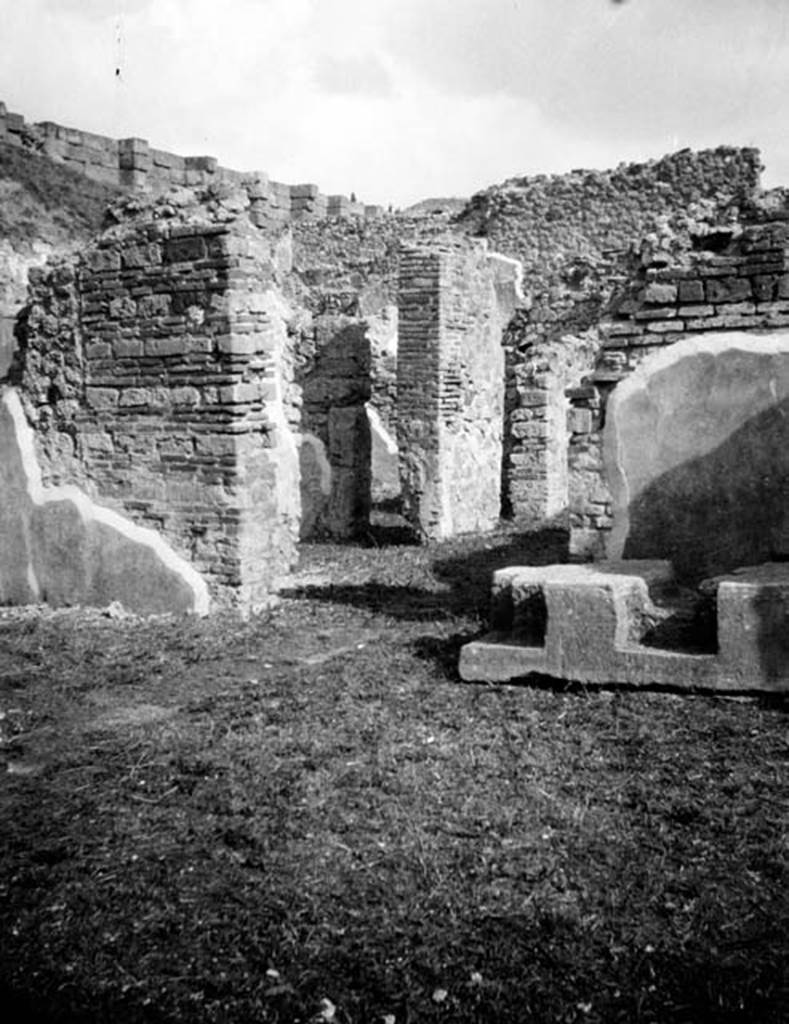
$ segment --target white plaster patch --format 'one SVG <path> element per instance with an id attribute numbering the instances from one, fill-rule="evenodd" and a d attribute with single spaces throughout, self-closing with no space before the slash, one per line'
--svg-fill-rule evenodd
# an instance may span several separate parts
<path id="1" fill-rule="evenodd" d="M 507 256 L 497 252 L 490 252 L 487 257 L 498 265 L 496 274 L 497 282 L 500 286 L 505 283 L 511 288 L 514 298 L 512 302 L 513 308 L 525 304 L 526 300 L 523 289 L 524 273 L 522 262 L 515 258 Z M 499 267 L 510 272 L 506 276 L 500 272 Z"/>
<path id="2" fill-rule="evenodd" d="M 130 541 L 149 548 L 167 569 L 179 576 L 193 593 L 193 612 L 203 616 L 209 612 L 210 602 L 207 584 L 197 571 L 171 548 L 155 531 L 135 524 L 112 510 L 93 503 L 83 492 L 73 485 L 43 487 L 40 468 L 35 452 L 34 435 L 26 417 L 16 390 L 10 387 L 2 394 L 2 400 L 13 422 L 29 496 L 34 505 L 40 506 L 60 501 L 67 501 L 73 504 L 84 524 L 95 522 L 108 527 Z M 28 568 L 28 578 L 32 589 L 37 595 L 40 591 L 31 564 Z"/>
<path id="3" fill-rule="evenodd" d="M 779 375 L 766 380 L 742 380 L 738 392 L 751 387 L 753 401 L 733 403 L 730 408 L 719 407 L 718 414 L 725 417 L 726 433 L 732 433 L 761 410 L 782 400 L 789 392 L 789 329 L 762 334 L 750 334 L 743 332 L 713 332 L 680 340 L 645 358 L 635 370 L 618 384 L 611 394 L 606 412 L 603 445 L 607 476 L 613 499 L 613 525 L 605 547 L 609 558 L 620 558 L 630 531 L 629 509 L 640 488 L 633 485 L 628 471 L 624 440 L 619 431 L 620 408 L 640 397 L 659 414 L 663 407 L 660 390 L 660 374 L 691 357 L 708 358 L 710 375 L 715 375 L 717 362 L 737 353 L 777 357 L 772 366 Z M 722 442 L 721 429 L 706 429 L 701 415 L 704 410 L 695 404 L 691 395 L 687 415 L 699 415 L 698 429 L 692 434 L 684 433 L 691 443 L 676 451 L 676 460 L 681 461 L 706 455 Z M 677 427 L 673 419 L 663 413 L 659 418 L 662 422 L 663 437 L 667 440 Z M 649 477 L 649 464 L 645 452 L 641 474 Z"/>
<path id="4" fill-rule="evenodd" d="M 396 441 L 389 432 L 385 426 L 377 410 L 368 402 L 365 407 L 371 429 L 377 436 L 380 442 L 388 454 L 394 457 L 398 456 L 398 446 Z"/>

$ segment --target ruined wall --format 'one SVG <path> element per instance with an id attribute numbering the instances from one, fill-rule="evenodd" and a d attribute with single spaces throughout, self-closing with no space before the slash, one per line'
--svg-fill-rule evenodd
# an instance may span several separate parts
<path id="1" fill-rule="evenodd" d="M 351 537 L 367 527 L 369 519 L 371 484 L 370 432 L 366 420 L 365 407 L 371 396 L 371 348 L 365 321 L 350 317 L 323 315 L 312 324 L 309 333 L 303 332 L 296 350 L 296 379 L 302 391 L 301 431 L 308 443 L 302 443 L 302 498 L 303 512 L 301 534 L 303 539 L 327 534 L 341 538 Z"/>
<path id="2" fill-rule="evenodd" d="M 758 149 L 722 147 L 699 152 L 686 150 L 641 164 L 624 164 L 610 171 L 577 170 L 563 175 L 514 178 L 475 195 L 459 221 L 467 232 L 488 238 L 491 248 L 517 258 L 523 263 L 525 286 L 530 292 L 532 280 L 548 284 L 560 280 L 570 284 L 575 267 L 593 263 L 627 249 L 665 221 L 676 229 L 689 221 L 736 220 L 740 206 L 751 198 L 759 185 L 760 161 Z"/>
<path id="3" fill-rule="evenodd" d="M 29 269 L 43 265 L 51 254 L 53 247 L 43 244 L 31 245 L 23 248 L 14 246 L 5 241 L 0 241 L 0 380 L 6 376 L 11 366 L 14 351 L 16 347 L 16 324 L 17 318 L 27 299 L 27 282 Z"/>
<path id="4" fill-rule="evenodd" d="M 560 514 L 567 505 L 563 429 L 567 406 L 560 393 L 578 383 L 594 361 L 593 333 L 616 289 L 630 276 L 632 255 L 646 234 L 658 240 L 667 230 L 674 245 L 681 247 L 698 224 L 735 223 L 758 189 L 760 167 L 758 150 L 721 148 L 697 153 L 685 151 L 648 163 L 623 165 L 613 171 L 575 171 L 565 175 L 515 178 L 474 196 L 459 219 L 457 229 L 487 238 L 492 248 L 522 261 L 528 308 L 522 310 L 508 332 L 504 477 L 504 509 L 513 518 L 532 523 Z"/>
<path id="5" fill-rule="evenodd" d="M 120 602 L 126 610 L 142 614 L 182 612 L 207 613 L 211 603 L 205 580 L 154 531 L 139 526 L 111 509 L 91 501 L 79 488 L 72 486 L 43 486 L 33 435 L 16 389 L 0 385 L 0 464 L 2 468 L 2 500 L 0 504 L 0 604 L 46 603 L 55 606 L 80 604 L 103 607 Z"/>
<path id="6" fill-rule="evenodd" d="M 399 297 L 400 348 L 398 358 L 398 432 L 405 515 L 424 537 L 436 539 L 464 532 L 489 530 L 498 522 L 500 510 L 501 437 L 504 395 L 502 333 L 518 295 L 518 267 L 489 253 L 484 243 L 458 243 L 440 248 L 404 248 L 401 259 Z"/>
<path id="7" fill-rule="evenodd" d="M 92 497 L 159 531 L 210 583 L 215 597 L 245 606 L 256 605 L 270 593 L 274 580 L 292 565 L 299 516 L 297 451 L 288 420 L 287 308 L 277 289 L 274 246 L 244 220 L 197 224 L 161 219 L 124 224 L 104 235 L 79 257 L 31 275 L 31 304 L 22 359 L 21 383 L 29 417 L 34 426 L 44 485 L 78 484 Z"/>
<path id="8" fill-rule="evenodd" d="M 399 476 L 396 465 L 397 378 L 397 283 L 401 238 L 430 239 L 447 234 L 448 217 L 403 217 L 387 214 L 375 219 L 301 220 L 293 223 L 293 274 L 289 283 L 294 299 L 313 314 L 295 346 L 297 378 L 303 389 L 302 428 L 309 441 L 302 449 L 304 515 L 302 537 L 328 534 L 346 538 L 367 529 L 371 504 L 395 501 L 399 494 Z"/>
<path id="9" fill-rule="evenodd" d="M 116 139 L 59 125 L 53 122 L 27 123 L 21 114 L 10 112 L 0 101 L 0 141 L 38 152 L 96 181 L 125 188 L 161 192 L 174 187 L 203 187 L 220 182 L 239 184 L 247 178 L 257 181 L 259 207 L 266 217 L 281 221 L 330 217 L 379 217 L 382 207 L 355 202 L 342 195 L 324 196 L 314 184 L 291 185 L 270 180 L 264 172 L 245 173 L 220 166 L 216 158 L 209 156 L 183 156 L 151 147 L 147 140 L 139 138 Z"/>
<path id="10" fill-rule="evenodd" d="M 27 301 L 27 275 L 30 268 L 43 265 L 52 253 L 72 250 L 80 243 L 84 244 L 101 227 L 107 203 L 116 197 L 116 191 L 57 167 L 49 161 L 26 150 L 0 142 L 0 378 L 7 372 L 14 346 L 15 319 Z"/>
<path id="11" fill-rule="evenodd" d="M 583 385 L 571 391 L 569 474 L 571 553 L 578 557 L 604 557 L 611 549 L 610 535 L 614 522 L 610 474 L 604 451 L 604 431 L 613 389 L 647 359 L 680 341 L 725 332 L 766 332 L 789 326 L 789 264 L 787 260 L 789 225 L 785 222 L 723 227 L 698 234 L 670 265 L 668 254 L 648 248 L 636 277 L 614 300 L 611 318 L 601 323 L 602 348 L 594 371 Z M 748 376 L 743 363 L 741 382 L 731 381 L 729 387 L 747 392 Z M 699 406 L 699 427 L 711 410 Z M 724 391 L 714 400 L 725 405 Z M 728 399 L 734 404 L 734 390 Z"/>

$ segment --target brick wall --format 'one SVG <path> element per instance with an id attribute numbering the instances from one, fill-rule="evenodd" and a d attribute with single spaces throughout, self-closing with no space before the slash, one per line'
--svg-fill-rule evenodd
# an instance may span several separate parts
<path id="1" fill-rule="evenodd" d="M 45 484 L 77 483 L 96 499 L 157 530 L 209 580 L 217 599 L 248 607 L 265 600 L 276 578 L 292 564 L 299 512 L 297 452 L 288 425 L 284 397 L 288 375 L 285 306 L 276 289 L 271 249 L 257 231 L 242 223 L 195 225 L 152 221 L 127 225 L 109 232 L 79 256 L 31 274 L 31 302 L 24 345 L 22 387 L 36 435 Z"/>
<path id="2" fill-rule="evenodd" d="M 398 439 L 406 518 L 427 538 L 440 538 L 459 533 L 492 529 L 500 515 L 501 444 L 504 401 L 504 360 L 501 337 L 516 294 L 517 267 L 488 253 L 485 243 L 457 241 L 456 245 L 430 249 L 407 246 L 401 255 L 399 292 Z"/>

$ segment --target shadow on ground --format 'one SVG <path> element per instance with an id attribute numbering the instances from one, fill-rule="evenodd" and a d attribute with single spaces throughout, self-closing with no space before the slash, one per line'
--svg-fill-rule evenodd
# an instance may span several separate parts
<path id="1" fill-rule="evenodd" d="M 568 561 L 568 537 L 565 531 L 552 529 L 526 533 L 498 533 L 485 538 L 474 537 L 414 548 L 413 585 L 391 584 L 373 566 L 365 573 L 361 551 L 354 580 L 296 586 L 281 591 L 282 597 L 345 604 L 404 620 L 422 621 L 460 617 L 487 617 L 492 577 L 495 570 L 514 565 L 545 565 Z M 386 531 L 378 531 L 377 549 L 388 547 Z M 391 546 L 400 546 L 408 542 L 397 532 Z"/>

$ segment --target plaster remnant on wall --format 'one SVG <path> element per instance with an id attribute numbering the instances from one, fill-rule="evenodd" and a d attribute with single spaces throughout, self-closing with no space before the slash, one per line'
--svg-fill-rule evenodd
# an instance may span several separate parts
<path id="1" fill-rule="evenodd" d="M 33 432 L 25 416 L 17 391 L 8 387 L 0 400 L 0 448 L 3 457 L 4 485 L 0 515 L 0 603 L 45 602 L 54 605 L 88 604 L 103 607 L 116 600 L 133 613 L 191 612 L 201 615 L 209 613 L 209 594 L 205 580 L 154 531 L 139 526 L 110 509 L 96 505 L 75 485 L 44 487 L 36 454 Z"/>
<path id="2" fill-rule="evenodd" d="M 300 535 L 301 539 L 307 539 L 318 535 L 326 519 L 332 483 L 332 468 L 327 457 L 325 446 L 319 438 L 308 432 L 303 432 L 300 437 L 299 454 L 300 474 L 301 518 Z"/>
<path id="3" fill-rule="evenodd" d="M 296 312 L 279 292 L 278 244 L 226 207 L 169 211 L 159 202 L 141 208 L 139 216 L 108 230 L 77 256 L 63 259 L 30 274 L 30 303 L 19 361 L 23 400 L 32 425 L 45 484 L 75 484 L 95 500 L 160 533 L 209 581 L 213 599 L 248 611 L 263 604 L 293 564 L 300 517 L 297 444 L 298 396 L 294 382 L 289 326 Z"/>
<path id="4" fill-rule="evenodd" d="M 786 554 L 776 550 L 789 518 L 789 330 L 762 335 L 715 333 L 684 339 L 648 357 L 614 389 L 609 400 L 603 438 L 603 458 L 612 498 L 612 527 L 607 539 L 607 554 L 614 558 L 670 558 L 679 576 L 698 579 Z"/>
<path id="5" fill-rule="evenodd" d="M 371 500 L 374 505 L 396 500 L 401 494 L 399 471 L 399 455 L 397 442 L 385 425 L 377 409 L 369 401 L 365 407 L 368 420 L 371 440 Z"/>

